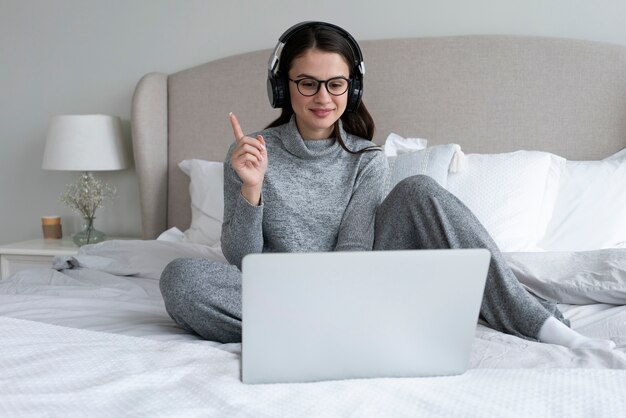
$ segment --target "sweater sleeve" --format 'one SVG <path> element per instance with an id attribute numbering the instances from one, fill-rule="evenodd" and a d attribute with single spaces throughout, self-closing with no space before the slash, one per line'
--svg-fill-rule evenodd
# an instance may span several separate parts
<path id="1" fill-rule="evenodd" d="M 374 156 L 366 164 L 357 177 L 350 200 L 342 218 L 335 251 L 369 251 L 373 249 L 375 220 L 376 210 L 384 198 L 387 179 L 389 172 L 387 161 L 383 152 L 373 151 Z"/>
<path id="2" fill-rule="evenodd" d="M 232 167 L 229 160 L 235 146 L 230 147 L 224 165 L 224 218 L 222 227 L 221 244 L 223 253 L 228 262 L 235 265 L 240 269 L 243 257 L 248 254 L 262 252 L 263 244 L 262 222 L 263 218 L 263 202 L 258 206 L 250 204 L 241 194 L 242 181 Z"/>

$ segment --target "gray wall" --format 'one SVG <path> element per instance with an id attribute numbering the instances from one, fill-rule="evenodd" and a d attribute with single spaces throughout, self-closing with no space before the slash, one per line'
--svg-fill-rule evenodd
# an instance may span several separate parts
<path id="1" fill-rule="evenodd" d="M 65 235 L 79 228 L 80 218 L 59 203 L 58 197 L 66 184 L 75 181 L 77 173 L 46 171 L 40 169 L 48 118 L 56 114 L 102 113 L 121 116 L 128 135 L 131 98 L 135 84 L 143 74 L 152 71 L 173 72 L 229 55 L 274 46 L 277 38 L 287 27 L 301 20 L 327 20 L 346 28 L 358 39 L 474 34 L 519 34 L 575 38 L 626 44 L 626 1 L 530 0 L 525 1 L 489 0 L 405 0 L 353 1 L 321 0 L 314 2 L 299 0 L 231 1 L 169 0 L 0 0 L 0 165 L 0 244 L 41 237 L 40 216 L 51 214 L 62 214 Z M 97 227 L 111 235 L 140 236 L 140 219 L 135 169 L 120 172 L 102 173 L 101 178 L 118 187 L 118 197 L 98 212 Z"/>

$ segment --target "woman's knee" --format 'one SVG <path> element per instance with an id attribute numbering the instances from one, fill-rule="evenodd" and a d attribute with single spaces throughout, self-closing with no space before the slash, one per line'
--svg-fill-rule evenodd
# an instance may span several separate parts
<path id="1" fill-rule="evenodd" d="M 166 303 L 170 301 L 175 301 L 179 304 L 181 299 L 196 297 L 197 288 L 202 286 L 207 280 L 215 276 L 213 265 L 217 263 L 210 260 L 199 258 L 178 258 L 167 264 L 161 274 L 159 285 L 162 296 Z"/>
<path id="2" fill-rule="evenodd" d="M 401 191 L 417 192 L 432 191 L 438 191 L 442 188 L 436 180 L 431 177 L 427 175 L 420 174 L 418 175 L 410 176 L 400 181 L 396 187 Z"/>
<path id="3" fill-rule="evenodd" d="M 207 339 L 224 342 L 240 341 L 241 337 L 240 322 L 241 313 L 240 290 L 240 273 L 237 267 L 206 259 L 194 258 L 183 258 L 174 260 L 167 265 L 161 274 L 160 287 L 167 313 L 183 328 L 193 331 Z"/>
<path id="4" fill-rule="evenodd" d="M 178 258 L 169 263 L 162 272 L 159 284 L 162 296 L 167 306 L 173 305 L 184 306 L 190 306 L 199 302 L 204 305 L 217 306 L 240 295 L 241 289 L 241 272 L 234 266 L 203 258 Z"/>
<path id="5" fill-rule="evenodd" d="M 159 284 L 161 292 L 164 298 L 181 286 L 185 277 L 189 277 L 185 274 L 190 259 L 182 258 L 178 258 L 167 264 L 161 274 Z"/>
<path id="6" fill-rule="evenodd" d="M 436 180 L 431 177 L 426 175 L 414 175 L 404 179 L 397 184 L 388 195 L 387 199 L 392 200 L 398 200 L 405 201 L 409 198 L 413 202 L 416 198 L 435 197 L 447 192 Z"/>

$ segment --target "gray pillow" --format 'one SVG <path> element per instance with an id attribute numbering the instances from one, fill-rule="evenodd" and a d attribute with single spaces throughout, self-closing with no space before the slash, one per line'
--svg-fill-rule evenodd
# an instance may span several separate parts
<path id="1" fill-rule="evenodd" d="M 456 151 L 461 149 L 458 144 L 447 144 L 433 146 L 422 150 L 404 153 L 388 157 L 390 170 L 389 183 L 387 189 L 389 193 L 399 182 L 408 177 L 419 174 L 428 175 L 438 182 L 443 188 L 447 187 L 447 181 L 449 168 Z"/>

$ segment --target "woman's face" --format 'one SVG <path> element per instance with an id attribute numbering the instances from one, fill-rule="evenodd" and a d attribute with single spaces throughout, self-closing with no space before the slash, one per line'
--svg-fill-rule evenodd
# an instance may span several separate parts
<path id="1" fill-rule="evenodd" d="M 319 90 L 315 95 L 308 97 L 300 94 L 295 83 L 288 80 L 292 108 L 296 116 L 297 127 L 303 139 L 326 139 L 332 136 L 334 123 L 338 120 L 346 109 L 348 94 L 347 92 L 339 96 L 329 94 L 325 83 L 321 84 Z M 309 77 L 319 80 L 326 80 L 341 76 L 349 79 L 349 66 L 340 54 L 327 52 L 316 49 L 310 49 L 305 54 L 293 59 L 289 74 L 289 79 L 298 80 L 305 77 Z"/>

